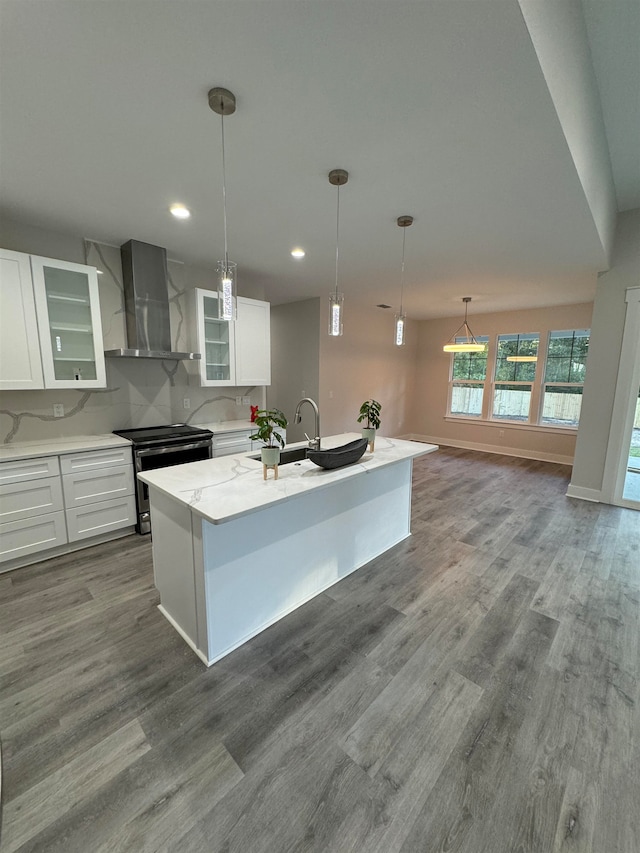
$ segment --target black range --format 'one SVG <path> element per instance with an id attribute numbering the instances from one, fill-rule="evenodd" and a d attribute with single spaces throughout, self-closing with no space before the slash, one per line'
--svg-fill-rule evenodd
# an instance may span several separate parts
<path id="1" fill-rule="evenodd" d="M 181 424 L 173 424 L 160 426 L 115 430 L 114 433 L 132 442 L 135 473 L 180 464 L 212 458 L 212 432 L 206 428 Z M 151 529 L 148 493 L 148 486 L 136 478 L 137 532 L 141 534 L 149 533 Z"/>

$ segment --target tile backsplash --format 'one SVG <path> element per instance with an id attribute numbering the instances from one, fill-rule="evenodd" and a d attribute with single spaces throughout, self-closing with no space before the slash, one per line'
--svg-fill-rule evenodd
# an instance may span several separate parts
<path id="1" fill-rule="evenodd" d="M 250 420 L 250 406 L 236 406 L 236 396 L 249 397 L 253 405 L 264 405 L 264 389 L 260 387 L 202 388 L 199 383 L 198 369 L 196 363 L 146 359 L 107 359 L 107 389 L 81 390 L 5 391 L 0 396 L 0 442 L 4 443 L 79 435 L 108 433 L 116 429 L 181 422 L 197 424 L 231 420 Z M 99 280 L 100 302 L 105 350 L 126 346 L 126 334 L 120 252 L 117 247 L 87 240 L 84 245 L 86 262 L 102 270 Z M 169 261 L 169 293 L 172 342 L 175 349 L 184 351 L 195 345 L 194 327 L 195 319 L 188 280 L 188 268 L 179 262 Z M 62 403 L 65 415 L 55 418 L 52 407 Z M 189 400 L 189 409 L 184 408 L 185 400 Z"/>

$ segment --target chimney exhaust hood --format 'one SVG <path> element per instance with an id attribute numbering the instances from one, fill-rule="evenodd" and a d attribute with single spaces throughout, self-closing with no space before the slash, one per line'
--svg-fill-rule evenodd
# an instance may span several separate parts
<path id="1" fill-rule="evenodd" d="M 104 351 L 105 357 L 171 359 L 176 360 L 196 360 L 201 358 L 201 353 L 171 352 L 170 318 L 168 292 L 168 280 L 166 250 L 140 241 L 130 240 L 121 246 L 121 252 L 128 347 Z"/>

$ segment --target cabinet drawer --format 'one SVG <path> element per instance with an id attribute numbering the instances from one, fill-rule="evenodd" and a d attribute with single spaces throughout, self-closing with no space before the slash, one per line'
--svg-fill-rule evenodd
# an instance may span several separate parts
<path id="1" fill-rule="evenodd" d="M 80 506 L 112 499 L 125 497 L 134 493 L 133 470 L 131 464 L 108 468 L 103 471 L 87 471 L 63 475 L 63 483 L 65 506 L 67 510 Z"/>
<path id="2" fill-rule="evenodd" d="M 39 479 L 32 481 L 0 484 L 0 523 L 12 522 L 20 519 L 47 514 L 63 510 L 62 488 L 59 477 L 45 479 Z"/>
<path id="3" fill-rule="evenodd" d="M 123 446 L 103 450 L 89 451 L 73 454 L 64 455 L 60 457 L 62 474 L 70 474 L 91 470 L 97 470 L 109 467 L 127 464 L 132 465 L 132 451 L 130 446 Z"/>
<path id="4" fill-rule="evenodd" d="M 249 438 L 252 432 L 251 428 L 246 430 L 227 433 L 223 433 L 213 436 L 212 441 L 213 453 L 215 457 L 223 456 L 228 454 L 249 451 L 251 447 Z"/>
<path id="5" fill-rule="evenodd" d="M 112 500 L 67 510 L 66 515 L 70 542 L 92 537 L 125 527 L 132 526 L 136 523 L 136 514 L 135 499 L 132 495 L 120 499 Z"/>
<path id="6" fill-rule="evenodd" d="M 59 474 L 60 468 L 57 456 L 48 456 L 17 460 L 8 461 L 0 463 L 0 484 L 21 482 L 27 480 L 31 480 L 52 477 Z"/>
<path id="7" fill-rule="evenodd" d="M 226 435 L 214 436 L 213 443 L 213 456 L 216 458 L 234 454 L 251 452 L 251 442 L 249 438 L 251 431 L 243 432 Z"/>
<path id="8" fill-rule="evenodd" d="M 0 562 L 5 562 L 27 555 L 54 548 L 67 542 L 67 535 L 64 512 L 60 511 L 18 521 L 14 521 L 0 525 Z"/>

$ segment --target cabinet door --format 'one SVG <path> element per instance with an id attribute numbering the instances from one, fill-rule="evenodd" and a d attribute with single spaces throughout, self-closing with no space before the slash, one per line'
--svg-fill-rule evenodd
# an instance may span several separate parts
<path id="1" fill-rule="evenodd" d="M 270 339 L 270 303 L 243 297 L 237 297 L 236 344 L 236 385 L 240 386 L 249 385 L 269 385 L 271 380 Z"/>
<path id="2" fill-rule="evenodd" d="M 110 467 L 100 471 L 86 471 L 79 473 L 63 475 L 63 483 L 65 506 L 67 510 L 76 507 L 123 497 L 134 494 L 133 470 L 132 465 Z"/>
<path id="3" fill-rule="evenodd" d="M 0 389 L 7 390 L 40 389 L 44 388 L 44 384 L 30 264 L 28 255 L 7 250 L 0 250 Z"/>
<path id="4" fill-rule="evenodd" d="M 97 277 L 95 268 L 63 261 L 31 256 L 31 263 L 41 348 L 45 388 L 94 388 L 106 386 L 106 380 Z"/>
<path id="5" fill-rule="evenodd" d="M 201 386 L 232 386 L 236 385 L 235 364 L 235 324 L 219 318 L 217 292 L 196 289 L 196 294 L 198 341 L 198 350 L 203 354 L 200 363 Z"/>
<path id="6" fill-rule="evenodd" d="M 0 563 L 21 558 L 27 555 L 45 551 L 67 543 L 67 534 L 64 511 L 59 511 L 0 525 Z"/>

